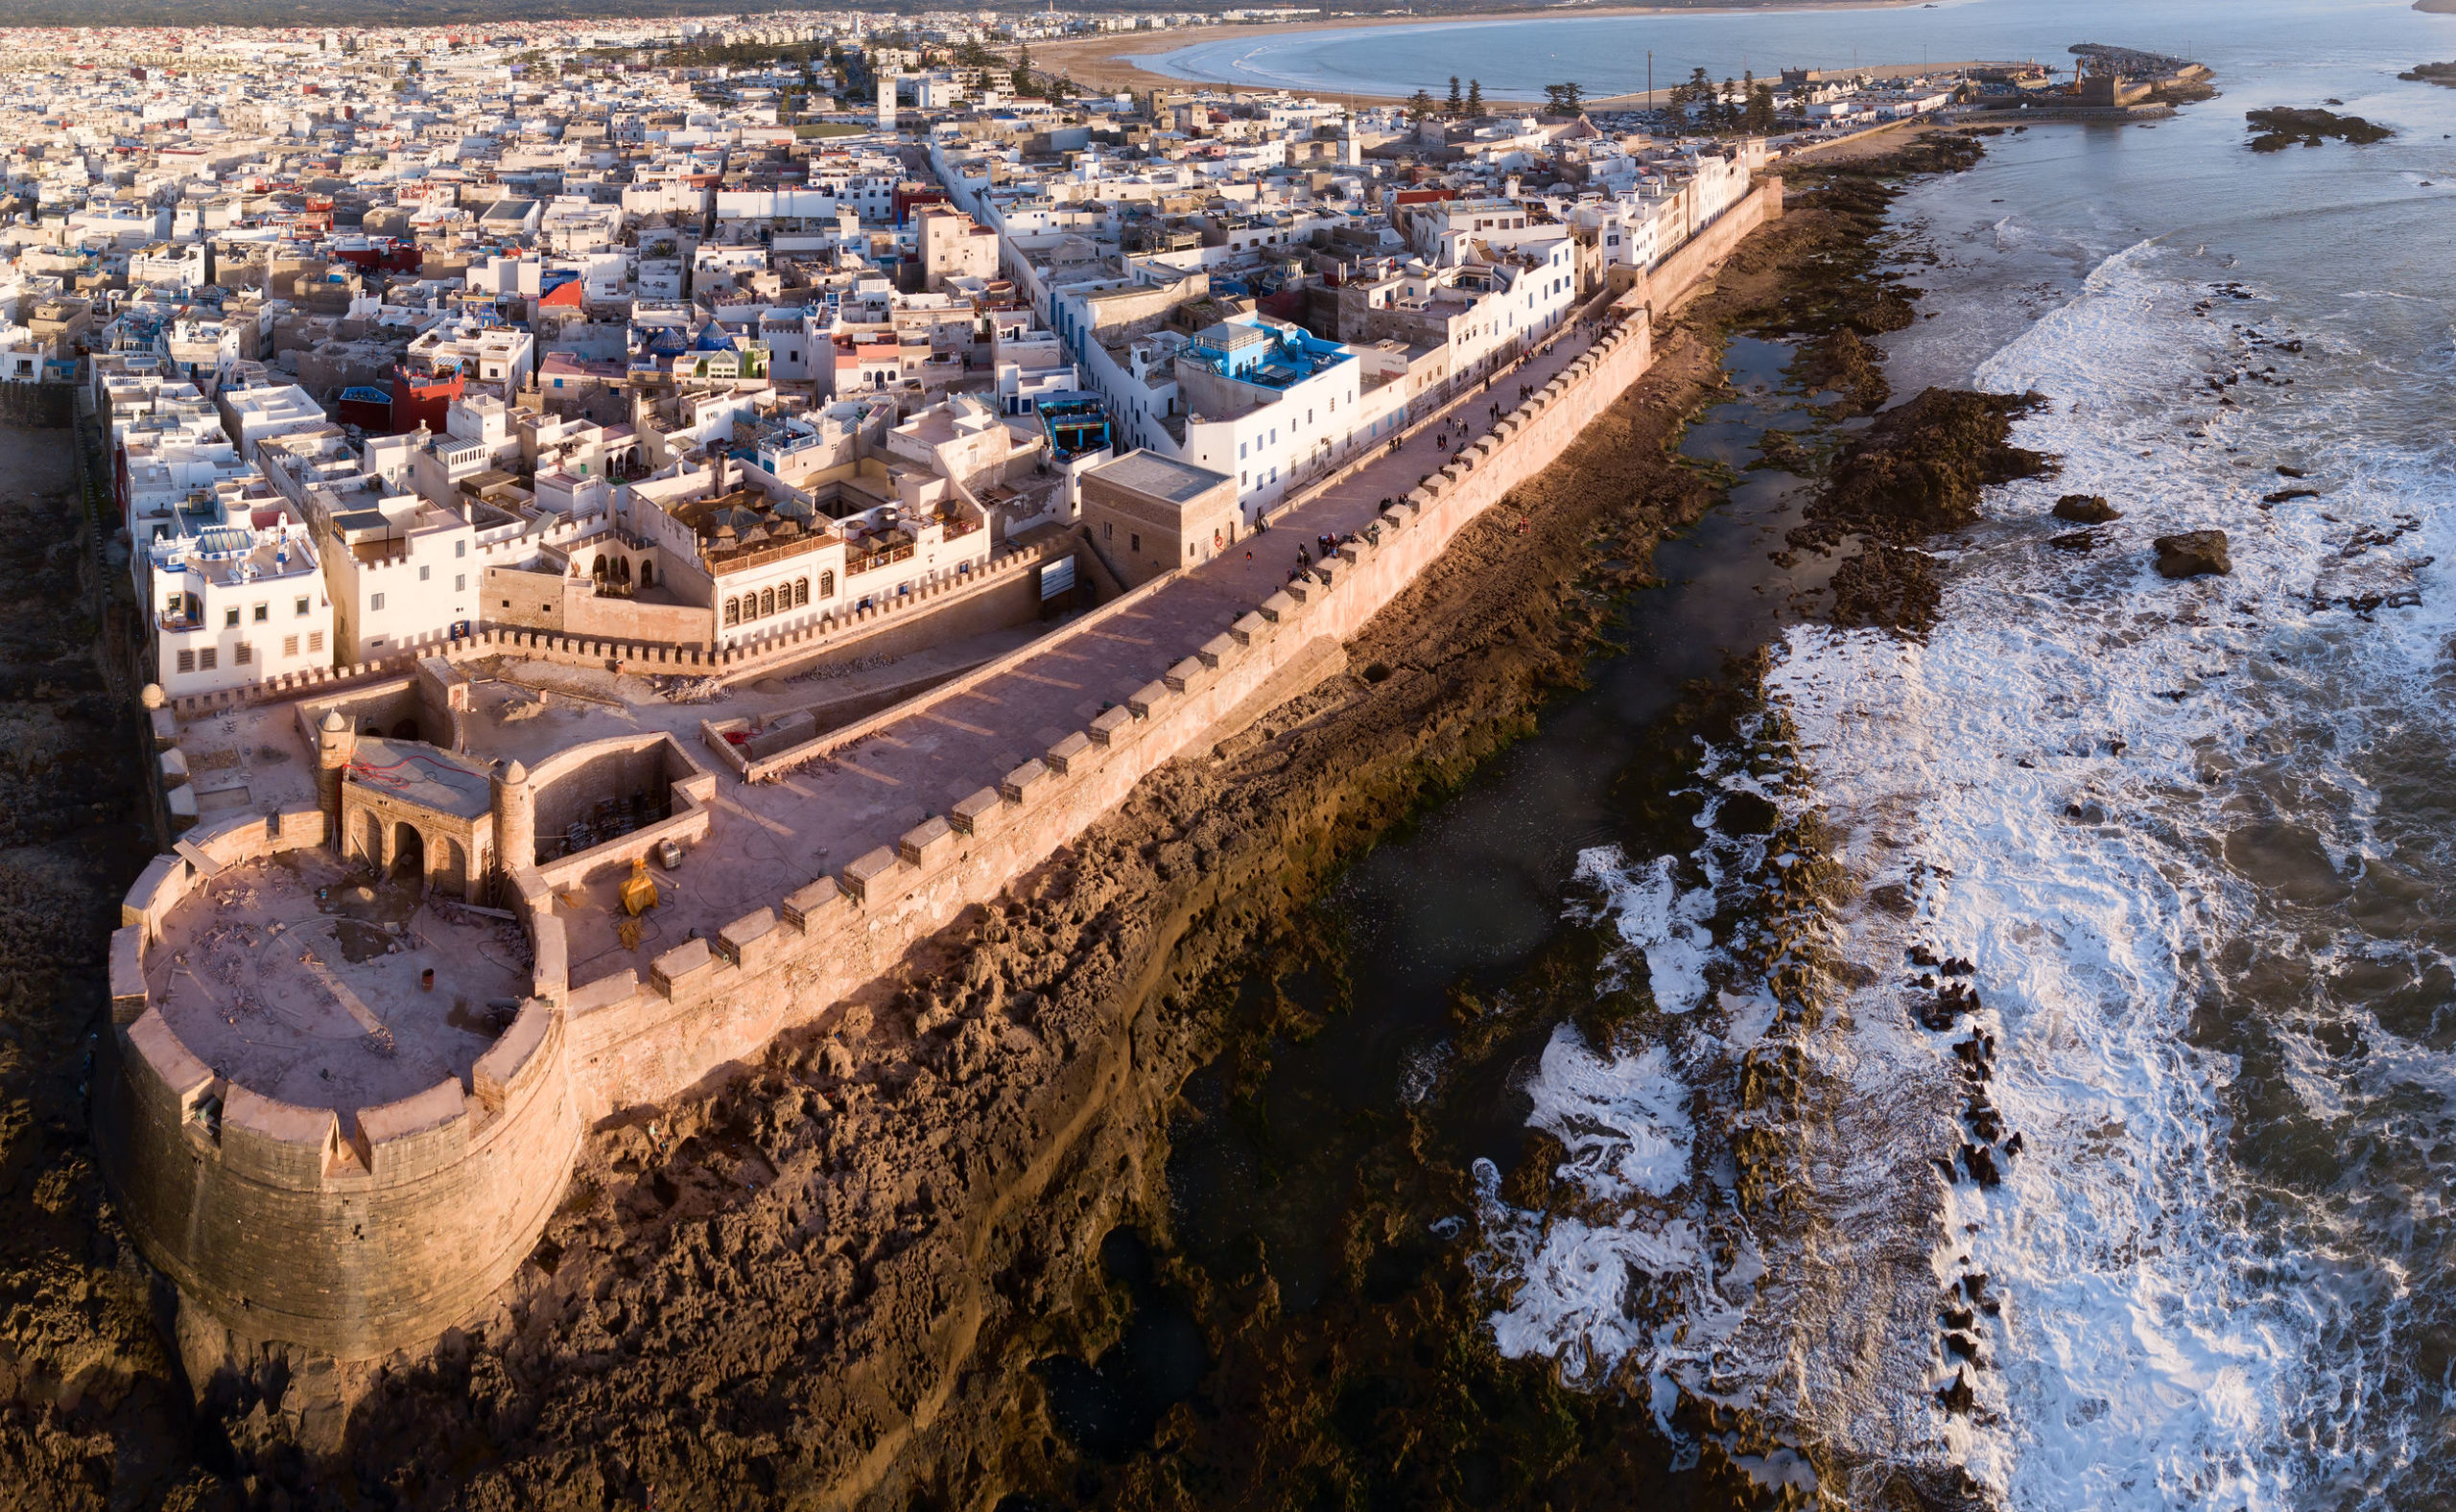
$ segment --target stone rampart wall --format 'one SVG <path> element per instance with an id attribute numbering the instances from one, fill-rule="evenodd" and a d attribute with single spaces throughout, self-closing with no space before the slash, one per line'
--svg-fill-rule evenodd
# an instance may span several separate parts
<path id="1" fill-rule="evenodd" d="M 1621 304 L 1642 306 L 1659 315 L 1666 311 L 1712 274 L 1713 270 L 1747 235 L 1782 214 L 1783 187 L 1780 177 L 1762 179 L 1757 188 L 1655 267 Z"/>
<path id="2" fill-rule="evenodd" d="M 1130 697 L 1016 770 L 984 774 L 981 790 L 900 839 L 722 928 L 714 940 L 691 940 L 652 961 L 644 982 L 629 971 L 592 983 L 570 1001 L 575 1084 L 591 1116 L 671 1096 L 727 1061 L 750 1055 L 777 1032 L 811 1019 L 890 968 L 917 941 L 1002 891 L 1117 806 L 1148 771 L 1207 739 L 1266 691 L 1290 682 L 1395 600 L 1476 517 L 1555 461 L 1590 422 L 1645 371 L 1651 359 L 1647 306 L 1675 297 L 1780 207 L 1781 184 L 1771 180 L 1613 306 L 1621 322 L 1487 436 L 1381 518 L 1379 538 L 1345 546 L 1318 577 L 1274 593 Z M 911 713 L 909 701 L 872 721 L 861 721 L 763 759 L 733 755 L 725 765 L 754 782 L 857 744 L 884 721 Z M 928 696 L 946 697 L 976 680 L 966 677 Z"/>

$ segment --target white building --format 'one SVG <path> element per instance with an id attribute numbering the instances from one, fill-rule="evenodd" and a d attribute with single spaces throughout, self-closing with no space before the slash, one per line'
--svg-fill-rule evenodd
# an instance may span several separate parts
<path id="1" fill-rule="evenodd" d="M 270 437 L 287 435 L 331 424 L 320 406 L 298 385 L 285 385 L 222 391 L 217 400 L 224 432 L 233 441 L 242 460 L 254 461 L 257 442 Z"/>
<path id="2" fill-rule="evenodd" d="M 1175 359 L 1175 380 L 1184 417 L 1170 455 L 1236 480 L 1238 500 L 1248 520 L 1279 503 L 1297 485 L 1395 433 L 1402 422 L 1383 385 L 1367 391 L 1361 366 L 1346 345 L 1321 340 L 1291 324 L 1251 316 L 1207 327 L 1193 337 Z"/>
<path id="3" fill-rule="evenodd" d="M 331 664 L 332 609 L 306 521 L 297 508 L 276 496 L 253 496 L 235 480 L 188 508 L 148 522 L 151 533 L 140 546 L 150 578 L 144 590 L 155 615 L 155 680 L 173 697 L 223 690 Z"/>
<path id="4" fill-rule="evenodd" d="M 329 521 L 324 577 L 334 607 L 332 624 L 338 658 L 344 664 L 374 660 L 439 644 L 475 630 L 482 573 L 474 553 L 478 531 L 468 516 L 412 495 L 384 495 L 368 489 L 316 498 L 312 506 Z"/>

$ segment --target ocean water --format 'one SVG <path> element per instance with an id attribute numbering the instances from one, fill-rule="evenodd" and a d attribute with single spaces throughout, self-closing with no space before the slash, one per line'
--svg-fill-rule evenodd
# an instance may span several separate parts
<path id="1" fill-rule="evenodd" d="M 2407 10 L 2405 0 L 2167 0 L 2150 5 L 2114 0 L 1941 0 L 1928 4 L 1785 12 L 1771 10 L 1433 23 L 1221 36 L 1133 60 L 1156 73 L 1252 86 L 1401 97 L 1420 87 L 1442 93 L 1452 75 L 1476 78 L 1496 97 L 1538 99 L 1547 83 L 1574 80 L 1597 98 L 1645 89 L 1649 51 L 1656 86 L 1668 88 L 1702 65 L 1715 79 L 1774 75 L 1785 67 L 2030 59 L 2066 66 L 2065 49 L 2078 41 L 2107 42 L 2217 60 L 2277 45 L 2298 47 L 2346 22 L 2367 29 Z"/>
<path id="2" fill-rule="evenodd" d="M 2430 1507 L 2456 1504 L 2456 1297 L 2445 1196 L 2456 1163 L 2456 824 L 2448 697 L 2456 688 L 2456 93 L 2393 78 L 2415 61 L 2456 56 L 2456 20 L 2341 3 L 2111 8 L 1972 3 L 1932 23 L 1961 56 L 2021 56 L 2078 39 L 2194 48 L 2227 94 L 2151 130 L 2043 126 L 1996 139 L 1980 167 L 1915 188 L 1897 208 L 1926 319 L 1886 343 L 1898 392 L 1934 382 L 2043 396 L 2016 440 L 2063 459 L 2063 474 L 1991 490 L 1982 524 L 1947 543 L 1945 620 L 1925 643 L 1796 626 L 1783 631 L 1770 692 L 1796 737 L 1772 799 L 1823 819 L 1860 894 L 1827 917 L 1822 947 L 1857 969 L 1814 1029 L 1788 1026 L 1706 926 L 1717 888 L 1767 862 L 1714 836 L 1685 856 L 1590 845 L 1560 882 L 1565 917 L 1609 928 L 1679 1028 L 1663 1044 L 1609 1056 L 1563 1027 L 1521 1077 L 1525 1121 L 1568 1145 L 1574 1212 L 1511 1210 L 1491 1175 L 1477 1215 L 1497 1343 L 1591 1383 L 1641 1381 L 1766 1408 L 1836 1449 L 1843 1499 L 1868 1502 L 1897 1471 L 1960 1467 L 2014 1507 Z M 1830 1116 L 1788 1216 L 1743 1218 L 1698 1128 L 1735 1097 L 1734 1058 L 1768 1039 L 1798 1048 Z M 2246 153 L 2243 109 L 2332 99 L 2400 132 L 2380 146 Z M 2211 528 L 2231 537 L 2232 575 L 2171 583 L 2151 570 L 2153 536 Z M 1923 1028 L 1917 951 L 1968 962 L 1980 1007 L 1948 1030 Z M 2102 494 L 2124 513 L 2084 552 L 2049 544 L 2075 530 L 2047 512 L 2062 492 Z M 1755 36 L 1926 20 L 1878 16 L 1693 20 Z M 1974 1088 L 1956 1044 L 1990 1044 L 1990 1079 Z M 1759 786 L 1764 762 L 1735 753 L 1719 782 Z M 1971 1145 L 1988 1146 L 2000 1185 L 1972 1178 Z"/>
<path id="3" fill-rule="evenodd" d="M 1463 1146 L 1489 1150 L 1461 1233 L 1491 1293 L 1494 1342 L 1591 1389 L 1636 1392 L 1676 1437 L 1681 1394 L 1753 1406 L 1827 1446 L 1824 1494 L 1864 1505 L 1905 1471 L 1934 1485 L 1963 1472 L 2016 1508 L 2456 1506 L 2456 1297 L 2445 1197 L 2456 1165 L 2456 807 L 2449 701 L 2456 689 L 2456 92 L 2394 79 L 2412 63 L 2456 57 L 2456 22 L 2388 3 L 1969 0 L 1936 9 L 1549 20 L 1217 42 L 1177 61 L 1248 80 L 1390 94 L 1469 74 L 1499 93 L 1574 76 L 1597 93 L 1639 88 L 1649 46 L 1659 80 L 1803 62 L 2057 55 L 2081 39 L 2184 51 L 2215 66 L 2224 96 L 2150 129 L 2044 126 L 1995 138 L 1978 168 L 1911 189 L 1895 213 L 1925 319 L 1884 342 L 1898 393 L 1932 383 L 2043 395 L 2017 440 L 2063 459 L 2063 474 L 1991 490 L 1980 525 L 1944 544 L 1945 621 L 1925 642 L 1822 630 L 1767 608 L 1785 588 L 1713 524 L 1665 557 L 1758 589 L 1757 608 L 1728 626 L 1640 604 L 1648 639 L 1447 811 L 1358 868 L 1340 899 L 1378 969 L 1325 1059 L 1341 1095 L 1447 1105 Z M 1437 1005 L 1442 982 L 1520 959 L 1548 929 L 1599 929 L 1615 948 L 1595 991 L 1648 986 L 1666 1028 L 1615 1051 L 1559 1024 L 1499 1081 L 1448 1069 Z M 1762 746 L 1713 753 L 1696 843 L 1628 833 L 1606 794 L 1673 678 L 1756 631 L 1778 645 Z M 1730 927 L 1732 897 L 1797 859 L 1712 826 L 1715 805 L 1739 791 L 1821 821 L 1856 891 L 1821 919 L 1812 945 L 1841 966 L 1815 1024 L 1783 1004 Z M 1820 1111 L 1784 1203 L 1744 1206 L 1729 1131 L 1768 1117 L 1742 1104 L 1748 1066 L 1793 1053 Z M 2329 102 L 2398 130 L 2388 144 L 2248 154 L 2245 108 Z M 1502 1193 L 1512 1131 L 1558 1139 L 1557 1211 L 1517 1209 Z M 2152 570 L 2154 536 L 2203 528 L 2229 533 L 2232 575 L 2172 583 Z M 1977 1008 L 1941 1031 L 1917 1014 L 1938 980 L 1911 953 L 1967 967 Z M 2047 511 L 2062 492 L 2104 494 L 2124 514 L 2078 551 Z M 1228 1224 L 1235 1186 L 1190 1149 L 1186 1208 Z M 1751 1461 L 1760 1478 L 1807 1487 L 1821 1472 L 1783 1453 Z M 1278 1096 L 1273 1117 L 1318 1128 L 1322 1099 Z M 1735 373 L 1771 374 L 1781 358 L 1744 343 Z M 1720 413 L 1691 434 L 1711 456 Z"/>

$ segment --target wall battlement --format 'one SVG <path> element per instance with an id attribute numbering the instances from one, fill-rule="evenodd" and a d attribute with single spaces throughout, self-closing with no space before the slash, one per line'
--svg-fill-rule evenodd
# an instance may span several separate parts
<path id="1" fill-rule="evenodd" d="M 189 1049 L 150 1000 L 148 968 L 170 913 L 216 870 L 326 842 L 324 814 L 314 808 L 226 820 L 192 831 L 130 889 L 109 958 L 120 1075 L 106 1077 L 99 1122 L 104 1158 L 140 1243 L 192 1301 L 238 1335 L 362 1358 L 419 1346 L 486 1301 L 529 1254 L 562 1190 L 586 1124 L 623 1107 L 666 1099 L 848 998 L 969 908 L 991 901 L 1117 807 L 1147 773 L 1316 678 L 1327 657 L 1394 601 L 1485 510 L 1549 465 L 1651 365 L 1649 312 L 1685 293 L 1746 233 L 1781 212 L 1781 181 L 1769 180 L 1614 303 L 1615 323 L 1561 373 L 1303 579 L 1269 593 L 1134 693 L 1006 771 L 983 771 L 973 793 L 883 845 L 649 961 L 575 986 L 557 891 L 648 849 L 644 831 L 542 866 L 512 842 L 503 861 L 531 954 L 527 994 L 508 1026 L 467 1073 L 347 1115 L 281 1101 L 223 1076 Z M 731 782 L 767 780 L 842 752 L 946 692 L 936 688 L 882 715 L 747 757 L 703 726 L 726 771 L 665 769 L 678 798 L 665 825 L 699 823 Z M 567 776 L 648 759 L 662 734 L 593 742 L 514 775 L 531 822 Z"/>

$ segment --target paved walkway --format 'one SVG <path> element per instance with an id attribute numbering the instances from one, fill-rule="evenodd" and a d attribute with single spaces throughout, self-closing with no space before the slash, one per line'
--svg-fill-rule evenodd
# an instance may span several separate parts
<path id="1" fill-rule="evenodd" d="M 614 878 L 592 889 L 589 902 L 566 913 L 574 986 L 630 966 L 645 978 L 648 962 L 697 930 L 703 936 L 883 845 L 1022 765 L 1165 672 L 1287 580 L 1298 555 L 1319 534 L 1355 532 L 1491 428 L 1494 417 L 1517 408 L 1521 384 L 1539 389 L 1591 345 L 1592 334 L 1570 324 L 1544 350 L 1495 374 L 1407 433 L 1400 445 L 1277 513 L 1268 531 L 1177 577 L 1140 602 L 966 691 L 921 708 L 835 756 L 768 783 L 748 787 L 722 773 L 705 862 L 681 868 L 673 899 L 636 951 L 625 951 L 614 936 Z"/>

